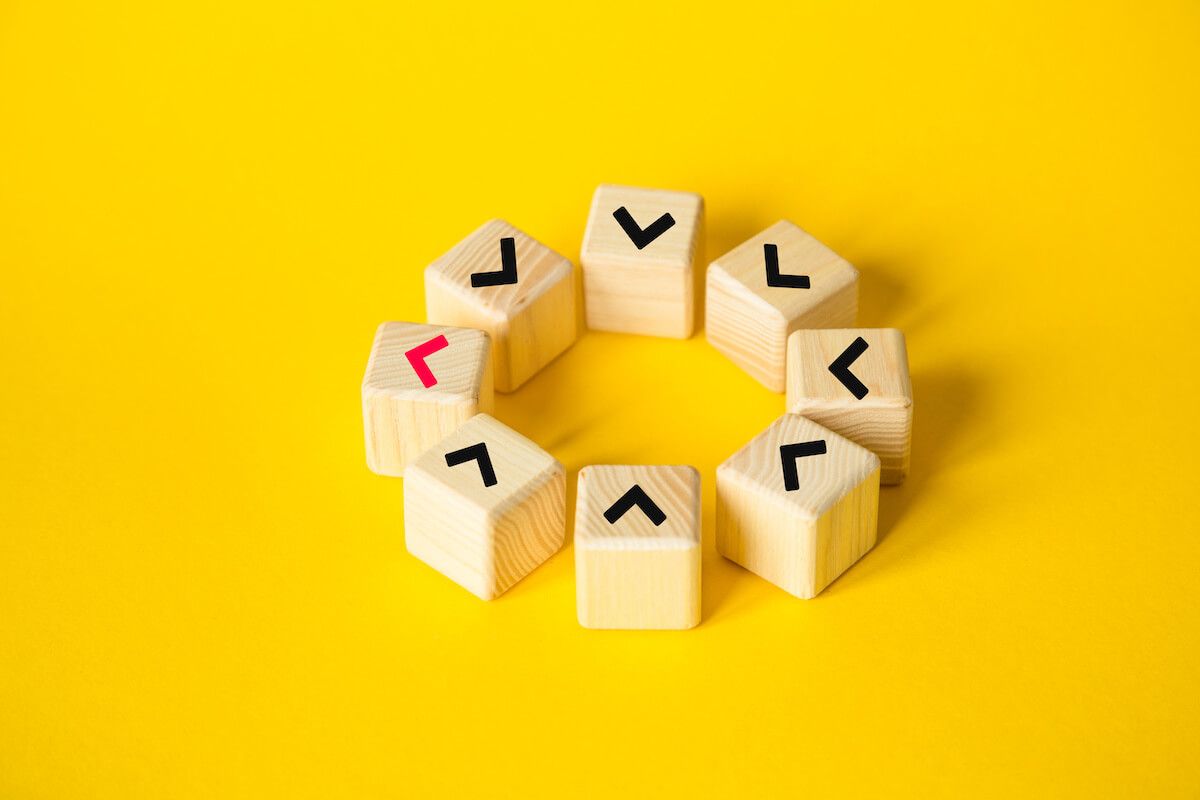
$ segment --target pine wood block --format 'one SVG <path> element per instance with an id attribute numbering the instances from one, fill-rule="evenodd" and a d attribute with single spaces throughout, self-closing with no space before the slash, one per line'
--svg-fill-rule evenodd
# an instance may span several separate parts
<path id="1" fill-rule="evenodd" d="M 486 331 L 493 340 L 495 389 L 502 392 L 512 392 L 571 346 L 577 336 L 575 276 L 572 262 L 503 220 L 490 220 L 426 268 L 424 273 L 427 317 L 431 323 L 477 328 Z M 505 267 L 505 247 L 511 247 L 515 282 L 497 282 L 496 278 L 475 278 L 486 285 L 474 286 L 472 276 L 499 272 Z"/>
<path id="2" fill-rule="evenodd" d="M 691 466 L 604 466 L 587 466 L 579 472 L 575 528 L 577 611 L 580 624 L 588 628 L 615 629 L 688 629 L 699 623 L 701 611 L 700 496 L 700 474 Z"/>
<path id="3" fill-rule="evenodd" d="M 563 547 L 565 532 L 565 475 L 563 465 L 530 440 L 486 414 L 478 414 L 424 453 L 410 466 L 404 482 L 405 543 L 409 553 L 484 600 L 496 598 Z"/>
<path id="4" fill-rule="evenodd" d="M 696 265 L 702 262 L 704 203 L 699 194 L 609 185 L 600 185 L 594 194 L 581 252 L 587 326 L 591 329 L 687 339 L 695 329 Z M 617 218 L 625 219 L 628 231 Z"/>
<path id="5" fill-rule="evenodd" d="M 788 338 L 787 359 L 787 411 L 801 414 L 874 452 L 882 460 L 881 484 L 899 484 L 906 478 L 910 464 L 912 425 L 912 391 L 904 336 L 898 329 L 854 329 L 798 330 Z M 849 387 L 835 376 L 836 362 L 845 352 L 846 368 L 851 375 Z M 863 396 L 859 398 L 852 387 L 855 379 L 862 385 L 856 388 Z M 867 345 L 864 350 L 855 343 L 859 338 Z"/>
<path id="6" fill-rule="evenodd" d="M 403 476 L 406 465 L 478 412 L 491 410 L 493 406 L 491 347 L 487 334 L 477 330 L 403 322 L 384 322 L 377 330 L 362 385 L 363 416 L 368 467 L 375 473 L 390 476 Z"/>
<path id="7" fill-rule="evenodd" d="M 877 532 L 880 461 L 873 453 L 797 414 L 785 414 L 717 468 L 717 552 L 800 598 L 813 598 L 875 545 Z"/>
<path id="8" fill-rule="evenodd" d="M 785 386 L 785 348 L 788 335 L 798 329 L 854 326 L 857 313 L 858 271 L 841 257 L 793 223 L 781 220 L 709 264 L 706 285 L 706 340 L 770 390 L 783 393 Z M 782 282 L 796 284 L 788 278 L 807 277 L 808 289 L 792 285 L 769 285 L 767 245 L 772 245 Z"/>

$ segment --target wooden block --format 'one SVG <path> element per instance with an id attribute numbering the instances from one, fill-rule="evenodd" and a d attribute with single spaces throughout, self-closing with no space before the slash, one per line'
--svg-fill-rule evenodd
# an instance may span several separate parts
<path id="1" fill-rule="evenodd" d="M 491 345 L 486 334 L 478 330 L 400 322 L 385 322 L 377 329 L 362 386 L 363 415 L 368 467 L 377 474 L 402 477 L 406 466 L 421 453 L 480 411 L 491 411 L 493 404 Z"/>
<path id="2" fill-rule="evenodd" d="M 577 336 L 576 295 L 572 262 L 501 219 L 487 222 L 426 268 L 424 273 L 427 317 L 431 323 L 478 328 L 490 334 L 494 349 L 495 388 L 502 392 L 512 392 L 573 344 Z"/>
<path id="3" fill-rule="evenodd" d="M 849 263 L 793 223 L 781 220 L 708 265 L 706 288 L 706 340 L 770 390 L 783 393 L 785 387 L 785 348 L 788 335 L 798 329 L 854 326 L 857 312 L 858 272 Z M 778 275 L 767 282 L 772 259 L 778 267 Z"/>
<path id="4" fill-rule="evenodd" d="M 565 475 L 563 465 L 530 440 L 486 414 L 478 414 L 420 456 L 409 468 L 404 484 L 405 543 L 410 553 L 482 599 L 490 600 L 501 594 L 563 547 L 565 533 Z"/>
<path id="5" fill-rule="evenodd" d="M 583 270 L 586 319 L 590 329 L 687 339 L 695 328 L 696 264 L 702 263 L 704 201 L 698 194 L 608 185 L 600 185 L 595 192 L 582 247 L 581 261 Z"/>
<path id="6" fill-rule="evenodd" d="M 717 550 L 724 556 L 798 597 L 811 599 L 875 545 L 877 531 L 879 480 L 879 460 L 873 453 L 799 415 L 785 414 L 717 468 Z"/>
<path id="7" fill-rule="evenodd" d="M 699 623 L 701 611 L 700 496 L 700 474 L 691 466 L 587 466 L 579 472 L 575 532 L 577 611 L 580 624 L 588 628 L 619 629 L 688 629 Z"/>
<path id="8" fill-rule="evenodd" d="M 898 484 L 906 478 L 910 463 L 912 422 L 912 394 L 904 335 L 896 329 L 798 330 L 788 338 L 787 359 L 787 410 L 805 416 L 874 452 L 882 462 L 881 484 Z M 844 383 L 835 372 L 847 379 Z"/>

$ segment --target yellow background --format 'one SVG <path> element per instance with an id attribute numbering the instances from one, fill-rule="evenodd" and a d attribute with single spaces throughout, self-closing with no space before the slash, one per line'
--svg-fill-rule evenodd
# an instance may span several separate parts
<path id="1" fill-rule="evenodd" d="M 0 790 L 2 798 L 481 796 L 888 796 L 1195 797 L 1200 791 L 1200 527 L 1197 523 L 1200 11 L 1196 3 L 764 4 L 658 9 L 642 1 L 530 7 L 284 2 L 62 4 L 8 1 L 0 7 Z M 573 476 L 585 463 L 693 463 L 704 475 L 704 623 L 688 633 L 590 632 L 576 625 L 570 546 L 496 602 L 485 604 L 404 553 L 400 481 L 372 476 L 364 466 L 359 387 L 372 335 L 382 319 L 423 319 L 421 268 L 488 217 L 502 216 L 577 261 L 590 195 L 600 181 L 700 191 L 707 199 L 711 257 L 783 217 L 801 224 L 862 269 L 861 325 L 901 327 L 907 335 L 916 400 L 913 472 L 905 486 L 882 492 L 879 546 L 816 600 L 799 602 L 712 552 L 714 467 L 783 410 L 783 404 L 705 344 L 592 333 L 498 408 L 498 416 L 555 453 Z"/>

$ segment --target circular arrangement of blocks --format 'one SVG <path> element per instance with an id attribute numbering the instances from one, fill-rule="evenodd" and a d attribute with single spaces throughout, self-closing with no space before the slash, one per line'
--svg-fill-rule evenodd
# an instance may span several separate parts
<path id="1" fill-rule="evenodd" d="M 427 323 L 385 322 L 377 330 L 362 387 L 367 464 L 380 475 L 404 477 L 405 546 L 411 554 L 484 600 L 496 598 L 563 547 L 566 529 L 566 475 L 563 465 L 533 442 L 491 416 L 494 391 L 512 392 L 573 344 L 578 332 L 576 273 L 569 260 L 502 220 L 489 221 L 425 269 Z M 855 329 L 859 274 L 854 267 L 796 225 L 782 220 L 708 264 L 706 272 L 707 341 L 771 391 L 786 392 L 787 412 L 720 465 L 716 472 L 716 544 L 719 553 L 801 599 L 814 597 L 875 545 L 880 485 L 903 482 L 911 459 L 912 394 L 904 336 L 896 329 Z M 592 465 L 579 470 L 574 531 L 578 620 L 584 627 L 616 629 L 687 629 L 701 618 L 701 475 L 694 467 L 670 465 Z M 581 250 L 584 314 L 589 329 L 679 338 L 693 335 L 704 231 L 704 199 L 692 193 L 603 185 L 594 194 Z"/>

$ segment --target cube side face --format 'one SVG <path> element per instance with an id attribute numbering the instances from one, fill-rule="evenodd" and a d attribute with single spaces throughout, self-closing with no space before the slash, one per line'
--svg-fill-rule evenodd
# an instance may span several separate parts
<path id="1" fill-rule="evenodd" d="M 423 401 L 384 393 L 364 394 L 363 404 L 367 465 L 372 472 L 383 476 L 403 477 L 408 466 L 423 452 L 454 431 L 482 409 L 476 400 L 463 400 L 452 402 Z"/>
<path id="2" fill-rule="evenodd" d="M 701 621 L 701 561 L 699 544 L 676 548 L 626 550 L 578 545 L 576 552 L 577 615 L 582 627 L 596 629 L 681 630 L 693 627 Z"/>
<path id="3" fill-rule="evenodd" d="M 581 252 L 587 327 L 591 329 L 688 339 L 694 331 L 697 284 L 696 264 L 702 256 L 703 198 L 692 193 L 603 185 L 594 194 Z M 613 216 L 618 208 L 624 208 L 642 230 L 652 227 L 664 214 L 670 214 L 675 224 L 640 250 Z"/>
<path id="4" fill-rule="evenodd" d="M 817 521 L 779 503 L 772 501 L 762 487 L 730 470 L 719 468 L 717 474 L 716 546 L 720 554 L 797 597 L 808 599 L 816 594 L 814 553 L 818 534 Z"/>
<path id="5" fill-rule="evenodd" d="M 908 406 L 897 407 L 881 406 L 856 407 L 852 406 L 831 407 L 815 405 L 810 408 L 802 401 L 788 408 L 789 412 L 798 413 L 836 432 L 876 454 L 881 462 L 880 482 L 885 485 L 901 484 L 909 473 L 911 458 L 912 407 Z"/>
<path id="6" fill-rule="evenodd" d="M 852 325 L 857 312 L 858 271 L 844 259 L 799 227 L 787 221 L 781 221 L 739 245 L 712 263 L 778 311 L 788 322 L 790 329 Z M 775 244 L 781 275 L 806 275 L 809 279 L 809 289 L 767 285 L 764 245 Z"/>
<path id="7" fill-rule="evenodd" d="M 817 522 L 812 562 L 812 596 L 818 594 L 874 547 L 877 539 L 878 507 L 880 472 L 876 470 L 823 515 Z"/>
<path id="8" fill-rule="evenodd" d="M 788 323 L 779 311 L 749 290 L 745 285 L 729 276 L 719 265 L 713 264 L 707 269 L 705 337 L 710 344 L 771 391 L 783 392 L 785 388 L 786 346 Z"/>
<path id="9" fill-rule="evenodd" d="M 404 495 L 405 546 L 409 553 L 481 599 L 490 600 L 497 596 L 492 542 L 493 538 L 492 521 L 481 509 L 462 503 L 461 498 L 435 475 L 416 466 L 405 480 Z"/>
<path id="10" fill-rule="evenodd" d="M 499 390 L 507 392 L 517 389 L 572 345 L 577 338 L 575 273 L 570 263 L 564 259 L 560 266 L 557 279 L 535 300 L 522 308 L 510 319 L 507 335 L 507 367 L 504 385 Z"/>
<path id="11" fill-rule="evenodd" d="M 427 318 L 432 322 L 478 328 L 490 334 L 494 345 L 494 380 L 497 391 L 512 392 L 573 343 L 577 334 L 573 267 L 568 259 L 502 220 L 493 220 L 482 226 L 424 270 Z M 514 284 L 477 287 L 471 285 L 471 275 L 501 269 L 500 240 L 513 237 L 518 279 Z"/>
<path id="12" fill-rule="evenodd" d="M 492 557 L 494 582 L 492 589 L 495 596 L 502 594 L 561 549 L 565 540 L 565 472 L 560 464 L 522 488 L 519 499 L 498 515 L 493 515 L 494 522 L 492 546 Z"/>

